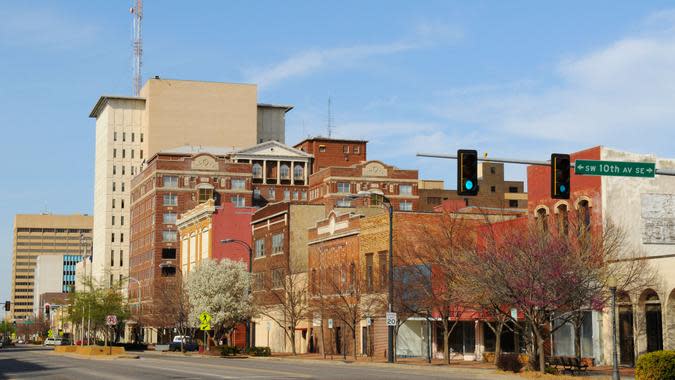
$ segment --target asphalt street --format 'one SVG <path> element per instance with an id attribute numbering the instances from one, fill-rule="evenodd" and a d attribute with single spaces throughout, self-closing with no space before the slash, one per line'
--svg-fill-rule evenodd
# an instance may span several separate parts
<path id="1" fill-rule="evenodd" d="M 499 374 L 491 370 L 466 369 L 442 367 L 425 368 L 417 366 L 334 362 L 268 358 L 228 359 L 141 353 L 139 359 L 87 359 L 54 354 L 51 349 L 32 346 L 18 346 L 0 350 L 0 379 L 156 379 L 351 379 L 385 379 L 389 380 L 408 379 L 494 379 L 509 380 L 522 378 Z"/>

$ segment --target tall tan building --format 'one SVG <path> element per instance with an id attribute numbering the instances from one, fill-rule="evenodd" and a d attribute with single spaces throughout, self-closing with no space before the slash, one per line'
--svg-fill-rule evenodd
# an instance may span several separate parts
<path id="1" fill-rule="evenodd" d="M 240 148 L 252 146 L 262 141 L 276 140 L 284 142 L 285 113 L 293 107 L 282 105 L 257 104 L 257 86 L 250 84 L 238 84 L 162 79 L 156 77 L 146 82 L 138 97 L 116 96 L 101 96 L 89 115 L 96 120 L 95 178 L 94 191 L 94 224 L 92 277 L 102 285 L 109 286 L 111 282 L 125 280 L 129 273 L 130 211 L 130 191 L 131 179 L 140 172 L 145 161 L 159 152 L 186 145 L 228 148 Z"/>
<path id="2" fill-rule="evenodd" d="M 93 217 L 85 215 L 24 215 L 20 214 L 15 216 L 14 225 L 14 242 L 13 246 L 11 306 L 10 318 L 16 320 L 26 319 L 33 315 L 33 304 L 35 284 L 34 273 L 38 257 L 45 255 L 58 255 L 64 257 L 64 263 L 74 257 L 81 257 L 88 247 L 92 231 Z M 74 269 L 72 273 L 64 273 L 62 277 L 64 287 L 74 280 Z M 66 269 L 70 266 L 65 264 Z"/>

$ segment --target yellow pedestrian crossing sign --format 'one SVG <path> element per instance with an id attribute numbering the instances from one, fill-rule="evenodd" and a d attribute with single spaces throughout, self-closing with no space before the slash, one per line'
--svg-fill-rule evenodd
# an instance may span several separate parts
<path id="1" fill-rule="evenodd" d="M 199 315 L 200 325 L 200 330 L 204 331 L 207 330 L 211 330 L 211 326 L 210 322 L 212 318 L 205 310 L 204 312 L 203 312 Z"/>
<path id="2" fill-rule="evenodd" d="M 47 333 L 48 337 L 49 338 L 53 338 L 53 332 L 50 328 Z"/>

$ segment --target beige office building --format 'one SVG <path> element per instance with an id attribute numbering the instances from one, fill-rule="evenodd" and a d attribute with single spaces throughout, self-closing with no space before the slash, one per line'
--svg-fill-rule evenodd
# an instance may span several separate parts
<path id="1" fill-rule="evenodd" d="M 251 146 L 263 141 L 275 140 L 283 142 L 285 131 L 285 114 L 293 107 L 283 105 L 257 104 L 257 86 L 250 84 L 238 84 L 162 79 L 156 77 L 146 82 L 138 97 L 118 96 L 101 96 L 89 116 L 96 119 L 95 174 L 94 195 L 94 226 L 92 276 L 100 285 L 107 286 L 121 281 L 124 287 L 129 272 L 130 230 L 130 180 L 142 170 L 144 162 L 160 151 L 187 145 L 243 148 Z"/>
<path id="2" fill-rule="evenodd" d="M 20 214 L 15 216 L 14 225 L 14 242 L 13 247 L 11 304 L 10 319 L 17 320 L 25 319 L 33 316 L 35 279 L 34 274 L 38 256 L 47 255 L 57 255 L 62 257 L 77 256 L 82 256 L 88 246 L 91 237 L 93 217 L 85 215 L 24 215 Z M 62 281 L 68 280 L 63 278 Z"/>

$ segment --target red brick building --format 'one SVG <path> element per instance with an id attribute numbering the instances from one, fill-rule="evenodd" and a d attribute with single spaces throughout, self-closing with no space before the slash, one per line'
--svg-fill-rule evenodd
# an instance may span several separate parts
<path id="1" fill-rule="evenodd" d="M 349 166 L 366 161 L 366 149 L 367 141 L 363 140 L 358 140 L 338 139 L 320 137 L 316 137 L 303 140 L 294 147 L 313 156 L 312 167 L 312 173 L 316 173 L 322 169 L 332 166 Z"/>
<path id="2" fill-rule="evenodd" d="M 152 313 L 155 306 L 154 297 L 158 290 L 155 280 L 175 277 L 179 270 L 178 233 L 176 223 L 178 216 L 200 204 L 212 200 L 214 205 L 218 206 L 226 202 L 232 203 L 235 207 L 251 207 L 251 164 L 233 162 L 223 155 L 178 153 L 159 153 L 151 158 L 144 169 L 131 181 L 131 225 L 130 276 L 140 282 L 142 302 L 141 314 L 146 326 L 152 326 L 152 321 L 156 316 Z M 136 281 L 129 281 L 129 299 L 136 299 L 139 290 Z M 146 336 L 146 341 L 156 341 L 157 337 Z"/>
<path id="3" fill-rule="evenodd" d="M 313 204 L 324 204 L 328 210 L 337 207 L 351 207 L 353 202 L 346 198 L 361 191 L 370 191 L 383 194 L 389 198 L 395 210 L 410 211 L 417 210 L 419 202 L 418 189 L 418 171 L 399 169 L 393 166 L 387 165 L 379 161 L 365 161 L 348 167 L 342 166 L 333 166 L 324 168 L 312 174 L 309 179 L 309 202 Z"/>

